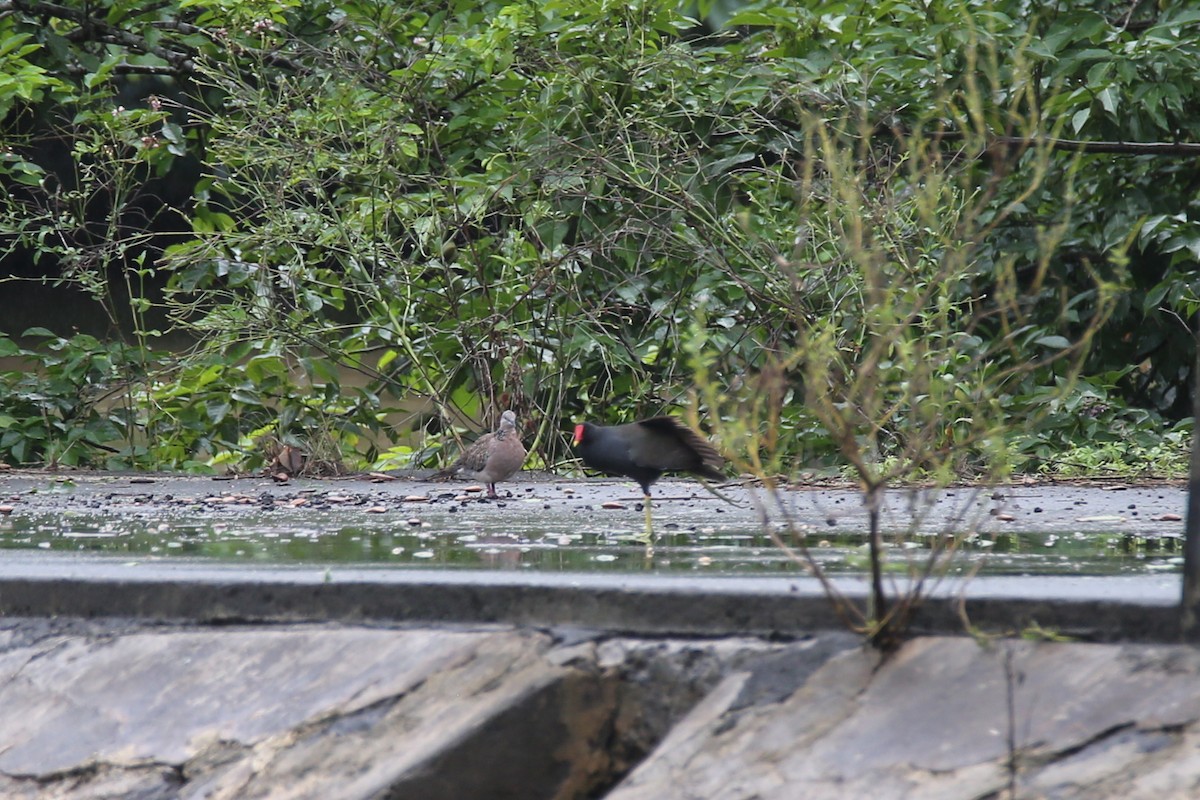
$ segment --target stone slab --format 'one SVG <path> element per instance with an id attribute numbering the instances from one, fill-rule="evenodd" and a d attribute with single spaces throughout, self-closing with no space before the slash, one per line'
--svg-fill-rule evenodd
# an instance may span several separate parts
<path id="1" fill-rule="evenodd" d="M 658 749 L 608 796 L 608 800 L 679 797 L 768 798 L 816 800 L 853 797 L 965 800 L 984 797 L 1087 798 L 1094 800 L 1157 800 L 1200 797 L 1200 650 L 1186 646 L 1104 645 L 1003 640 L 925 638 L 909 642 L 887 662 L 868 650 L 846 651 L 824 663 L 798 691 L 779 702 L 736 708 L 746 674 L 733 674 L 671 732 Z"/>
<path id="2" fill-rule="evenodd" d="M 473 797 L 482 780 L 494 786 L 523 787 L 545 797 L 582 794 L 605 766 L 602 733 L 612 714 L 611 691 L 597 673 L 556 664 L 544 657 L 551 641 L 543 634 L 515 631 L 471 632 L 316 627 L 290 630 L 146 631 L 96 638 L 61 634 L 0 652 L 0 796 L 8 797 L 337 798 L 371 798 L 397 791 L 427 798 Z"/>
<path id="3" fill-rule="evenodd" d="M 834 653 L 857 645 L 854 636 L 839 634 L 780 644 L 744 637 L 705 641 L 616 639 L 578 631 L 556 636 L 532 630 L 497 627 L 404 629 L 345 625 L 212 626 L 152 624 L 137 620 L 0 619 L 0 796 L 8 800 L 185 800 L 421 798 L 594 798 L 645 756 L 668 729 L 734 668 L 767 671 L 756 696 L 787 694 L 803 677 L 793 669 L 775 676 L 782 653 L 794 652 L 810 671 Z"/>

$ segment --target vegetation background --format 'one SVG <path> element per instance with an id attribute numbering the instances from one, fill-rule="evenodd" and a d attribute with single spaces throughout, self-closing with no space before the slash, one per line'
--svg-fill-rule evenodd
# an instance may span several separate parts
<path id="1" fill-rule="evenodd" d="M 552 466 L 567 456 L 571 419 L 621 422 L 683 405 L 714 429 L 740 468 L 766 475 L 827 467 L 875 480 L 1006 473 L 1178 475 L 1186 464 L 1197 304 L 1200 8 L 1185 0 L 1062 1 L 726 2 L 683 6 L 664 0 L 393 3 L 317 0 L 0 0 L 0 459 L 7 463 L 205 470 L 260 468 L 287 445 L 304 449 L 314 470 L 437 463 L 441 446 L 515 408 L 537 464 Z M 57 285 L 53 307 L 26 305 L 27 287 Z M 67 299 L 76 293 L 104 322 L 88 327 Z"/>

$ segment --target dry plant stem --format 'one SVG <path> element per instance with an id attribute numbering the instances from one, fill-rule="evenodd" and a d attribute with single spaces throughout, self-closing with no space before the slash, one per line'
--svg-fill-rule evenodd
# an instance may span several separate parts
<path id="1" fill-rule="evenodd" d="M 771 493 L 788 524 L 789 533 L 800 545 L 794 548 L 785 543 L 763 514 L 763 524 L 774 544 L 794 561 L 807 569 L 817 579 L 833 605 L 835 613 L 839 620 L 851 630 L 868 635 L 886 650 L 893 650 L 901 641 L 896 634 L 898 620 L 902 629 L 909 617 L 904 615 L 914 610 L 919 595 L 899 594 L 899 601 L 882 614 L 874 610 L 867 614 L 848 600 L 830 580 L 805 544 L 804 534 L 798 531 L 790 514 L 777 492 L 772 489 Z M 928 563 L 931 569 L 936 562 L 932 560 Z"/>
<path id="2" fill-rule="evenodd" d="M 864 487 L 864 501 L 867 508 L 871 577 L 871 603 L 870 610 L 871 618 L 877 622 L 888 617 L 889 613 L 887 599 L 883 586 L 882 569 L 883 558 L 880 525 L 880 518 L 885 486 L 877 484 Z"/>
<path id="3" fill-rule="evenodd" d="M 947 562 L 957 551 L 962 538 L 956 531 L 963 528 L 966 521 L 966 510 L 970 508 L 983 490 L 975 487 L 963 502 L 961 511 L 947 519 L 942 530 L 936 534 L 928 556 L 924 559 L 916 578 L 904 592 L 893 584 L 892 588 L 907 613 L 914 612 L 924 597 L 939 586 L 947 575 L 936 573 L 938 565 Z M 910 533 L 919 529 L 926 515 L 913 516 Z M 976 573 L 981 565 L 976 565 L 971 571 L 972 576 Z M 931 578 L 935 579 L 927 591 L 926 584 Z M 969 528 L 973 530 L 976 526 L 970 524 Z"/>
<path id="4" fill-rule="evenodd" d="M 848 600 L 830 580 L 807 546 L 805 534 L 796 527 L 794 517 L 786 505 L 774 480 L 767 477 L 764 481 L 765 490 L 774 503 L 785 523 L 792 541 L 799 544 L 794 547 L 783 540 L 775 526 L 771 524 L 768 511 L 761 503 L 757 493 L 751 490 L 751 499 L 759 513 L 763 529 L 767 531 L 774 545 L 790 559 L 807 570 L 817 580 L 833 606 L 834 612 L 838 619 L 851 630 L 865 631 L 866 619 L 860 610 Z"/>

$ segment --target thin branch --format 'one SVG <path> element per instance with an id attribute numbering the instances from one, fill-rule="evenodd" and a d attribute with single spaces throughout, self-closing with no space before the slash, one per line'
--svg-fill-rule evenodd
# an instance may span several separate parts
<path id="1" fill-rule="evenodd" d="M 982 157 L 997 147 L 1024 147 L 1040 146 L 1055 150 L 1094 154 L 1143 155 L 1200 157 L 1200 143 L 1178 142 L 1140 142 L 1079 140 L 1050 137 L 997 136 L 988 139 L 987 147 L 976 156 Z M 967 137 L 962 133 L 954 131 L 936 131 L 925 135 L 932 140 L 958 141 Z"/>
<path id="2" fill-rule="evenodd" d="M 192 74 L 196 72 L 196 49 L 181 43 L 172 42 L 166 45 L 152 45 L 144 37 L 107 22 L 103 18 L 91 16 L 86 9 L 79 9 L 41 0 L 0 0 L 0 18 L 16 11 L 30 16 L 51 17 L 70 21 L 79 27 L 63 37 L 72 42 L 97 42 L 117 45 L 138 53 L 156 56 L 169 64 L 170 68 L 136 65 L 122 65 L 115 70 L 123 74 Z M 308 74 L 309 70 L 290 58 L 272 50 L 259 50 L 260 57 L 268 64 L 300 74 Z M 150 27 L 160 30 L 172 30 L 186 35 L 209 34 L 205 29 L 180 20 L 160 20 L 149 23 Z M 71 74 L 78 74 L 80 68 L 74 68 Z M 245 48 L 247 52 L 255 52 L 254 48 Z"/>
<path id="3" fill-rule="evenodd" d="M 179 74 L 180 70 L 172 66 L 122 63 L 114 66 L 111 70 L 111 74 L 122 75 L 150 75 L 175 76 Z M 77 77 L 85 76 L 95 71 L 78 65 L 63 66 L 64 73 Z"/>
<path id="4" fill-rule="evenodd" d="M 179 72 L 189 73 L 194 71 L 193 53 L 190 48 L 182 47 L 174 49 L 149 44 L 145 39 L 90 15 L 86 10 L 73 8 L 40 0 L 6 0 L 0 3 L 0 12 L 14 9 L 26 14 L 68 20 L 78 25 L 79 29 L 65 36 L 70 41 L 102 41 L 120 45 L 135 51 L 156 56 L 170 64 Z"/>

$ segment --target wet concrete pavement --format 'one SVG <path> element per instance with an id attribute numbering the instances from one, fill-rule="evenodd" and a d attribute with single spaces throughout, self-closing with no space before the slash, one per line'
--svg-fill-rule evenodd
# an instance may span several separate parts
<path id="1" fill-rule="evenodd" d="M 640 493 L 634 483 L 594 478 L 573 480 L 522 473 L 516 480 L 500 484 L 501 501 L 464 503 L 455 500 L 471 496 L 468 483 L 403 480 L 378 481 L 367 476 L 325 480 L 295 479 L 283 485 L 259 476 L 224 480 L 193 476 L 60 473 L 0 472 L 0 502 L 14 507 L 14 512 L 102 509 L 112 513 L 186 515 L 230 513 L 259 506 L 267 499 L 284 500 L 316 495 L 326 498 L 322 511 L 332 505 L 351 509 L 364 506 L 464 528 L 497 520 L 515 530 L 570 532 L 584 526 L 602 526 L 611 533 L 641 532 Z M 990 488 L 956 487 L 932 493 L 919 489 L 897 488 L 888 492 L 883 525 L 889 531 L 915 529 L 925 533 L 970 529 L 1033 529 L 1052 533 L 1111 530 L 1161 535 L 1181 533 L 1186 494 L 1182 486 L 1167 484 L 1137 485 L 1115 482 L 1019 484 Z M 654 488 L 655 521 L 660 534 L 696 526 L 717 525 L 747 529 L 760 527 L 763 512 L 776 521 L 787 515 L 810 531 L 866 528 L 866 512 L 855 489 L 794 486 L 781 492 L 779 504 L 754 487 L 726 486 L 720 490 L 734 505 L 708 494 L 697 482 L 663 479 Z"/>
<path id="2" fill-rule="evenodd" d="M 517 544 L 488 547 L 497 553 L 491 569 L 438 568 L 421 563 L 282 562 L 264 557 L 209 559 L 177 557 L 169 550 L 128 554 L 44 549 L 36 538 L 0 554 L 0 610 L 5 613 L 301 620 L 325 619 L 490 622 L 548 626 L 570 625 L 641 633 L 780 634 L 836 625 L 819 583 L 765 542 L 748 549 L 788 568 L 745 575 L 719 569 L 722 546 L 694 549 L 697 538 L 764 531 L 762 507 L 769 506 L 767 526 L 802 530 L 810 541 L 837 531 L 862 537 L 867 515 L 853 489 L 796 487 L 781 493 L 778 504 L 768 505 L 755 489 L 729 485 L 720 490 L 734 505 L 709 495 L 696 482 L 663 480 L 655 488 L 655 521 L 662 538 L 652 558 L 629 539 L 642 525 L 636 487 L 627 482 L 530 477 L 501 485 L 502 501 L 479 501 L 466 484 L 374 479 L 298 480 L 281 485 L 265 478 L 214 479 L 163 475 L 0 473 L 0 499 L 11 511 L 0 519 L 0 530 L 28 518 L 71 519 L 73 515 L 102 515 L 116 525 L 132 518 L 152 527 L 217 520 L 229 532 L 244 524 L 259 524 L 268 506 L 275 530 L 317 531 L 355 519 L 369 520 L 375 531 L 420 529 L 431 541 L 451 531 L 485 539 L 499 533 Z M 929 534 L 970 531 L 987 538 L 1027 529 L 1051 540 L 1098 534 L 1178 542 L 1187 495 L 1179 486 L 1107 484 L 1014 485 L 994 489 L 954 488 L 934 496 L 918 491 L 895 490 L 888 497 L 883 526 L 916 539 Z M 1012 631 L 1030 625 L 1066 630 L 1097 640 L 1168 637 L 1180 583 L 1175 559 L 1157 559 L 1160 569 L 1120 575 L 951 575 L 926 587 L 932 598 L 919 622 L 929 631 L 962 631 L 962 600 L 973 622 Z M 605 545 L 570 569 L 538 570 L 519 560 L 519 552 L 542 548 L 564 553 L 583 548 L 580 531 L 591 531 Z M 866 583 L 862 574 L 836 574 L 832 585 L 853 599 L 865 597 Z M 900 592 L 909 585 L 901 574 L 892 585 Z"/>

